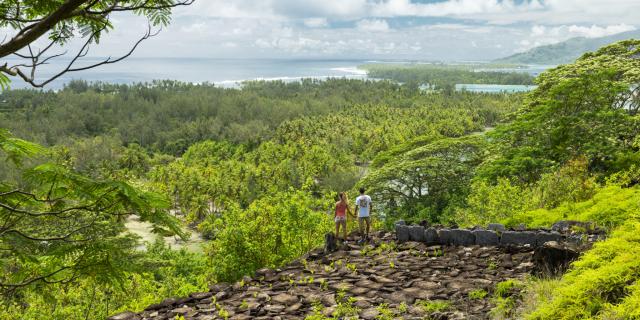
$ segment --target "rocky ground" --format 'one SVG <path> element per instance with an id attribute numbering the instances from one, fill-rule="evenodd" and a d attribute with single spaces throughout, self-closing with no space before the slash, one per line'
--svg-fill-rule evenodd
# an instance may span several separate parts
<path id="1" fill-rule="evenodd" d="M 465 247 L 437 245 L 429 245 L 419 242 L 398 243 L 393 233 L 377 232 L 366 245 L 357 245 L 354 238 L 335 252 L 325 255 L 320 248 L 279 270 L 263 269 L 235 284 L 217 284 L 210 287 L 210 292 L 194 293 L 187 297 L 175 299 L 171 298 L 150 306 L 140 313 L 125 312 L 109 318 L 113 320 L 152 319 L 175 319 L 178 315 L 188 319 L 302 319 L 309 317 L 320 320 L 324 317 L 374 319 L 488 319 L 492 306 L 492 296 L 497 284 L 508 279 L 523 279 L 533 271 L 533 250 L 529 247 L 482 247 L 477 245 Z"/>

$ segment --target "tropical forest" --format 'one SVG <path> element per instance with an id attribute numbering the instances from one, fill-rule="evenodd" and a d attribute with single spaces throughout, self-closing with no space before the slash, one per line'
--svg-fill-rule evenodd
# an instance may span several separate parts
<path id="1" fill-rule="evenodd" d="M 305 75 L 295 79 L 250 77 L 228 87 L 217 81 L 186 81 L 171 77 L 126 81 L 84 79 L 83 72 L 113 68 L 127 61 L 136 48 L 158 40 L 153 29 L 171 28 L 182 17 L 175 12 L 195 9 L 198 1 L 158 0 L 53 0 L 43 1 L 7 0 L 0 6 L 0 119 L 0 319 L 108 319 L 113 320 L 172 319 L 640 319 L 640 39 L 627 39 L 607 44 L 563 65 L 545 66 L 543 72 L 526 72 L 528 66 L 493 62 L 421 62 L 417 59 L 356 62 L 361 77 Z M 87 56 L 88 48 L 105 48 L 100 39 L 119 30 L 117 17 L 126 15 L 148 20 L 148 31 L 121 57 L 97 54 L 102 59 L 83 66 L 74 65 Z M 60 47 L 69 51 L 60 73 L 47 74 L 44 69 L 59 55 L 47 50 Z M 342 196 L 346 202 L 345 238 L 338 231 Z M 365 217 L 360 204 L 365 194 L 371 199 Z"/>

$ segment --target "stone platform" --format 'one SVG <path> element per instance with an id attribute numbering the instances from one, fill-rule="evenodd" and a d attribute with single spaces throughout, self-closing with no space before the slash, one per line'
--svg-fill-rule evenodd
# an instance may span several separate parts
<path id="1" fill-rule="evenodd" d="M 491 297 L 497 283 L 510 279 L 523 279 L 534 270 L 534 246 L 490 245 L 476 245 L 478 235 L 474 236 L 474 243 L 456 247 L 449 242 L 438 244 L 414 241 L 397 241 L 395 233 L 375 232 L 368 243 L 361 245 L 356 244 L 352 236 L 349 243 L 340 245 L 337 251 L 325 254 L 322 249 L 314 250 L 300 259 L 280 269 L 265 269 L 257 271 L 253 277 L 245 277 L 242 281 L 232 284 L 219 283 L 211 286 L 208 292 L 194 293 L 187 297 L 166 299 L 159 303 L 147 307 L 145 311 L 138 313 L 127 312 L 112 316 L 110 320 L 155 319 L 175 319 L 178 314 L 187 319 L 211 320 L 219 319 L 302 319 L 311 315 L 338 316 L 348 313 L 353 316 L 344 319 L 375 319 L 387 315 L 384 319 L 488 319 L 492 307 Z"/>

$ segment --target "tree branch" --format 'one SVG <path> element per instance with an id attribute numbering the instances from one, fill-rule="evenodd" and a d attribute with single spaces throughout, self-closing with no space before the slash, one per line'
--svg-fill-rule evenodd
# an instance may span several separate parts
<path id="1" fill-rule="evenodd" d="M 7 56 L 17 51 L 22 49 L 39 38 L 51 29 L 59 22 L 65 19 L 71 13 L 88 0 L 67 0 L 56 10 L 46 17 L 23 29 L 27 29 L 28 31 L 20 33 L 4 44 L 0 45 L 0 58 Z"/>
<path id="2" fill-rule="evenodd" d="M 90 45 L 93 41 L 101 32 L 105 30 L 108 24 L 106 22 L 101 28 L 93 33 L 85 42 L 81 48 L 65 68 L 56 74 L 44 81 L 39 83 L 35 82 L 35 68 L 40 65 L 45 63 L 49 60 L 62 54 L 52 56 L 48 57 L 42 61 L 38 62 L 39 55 L 50 48 L 50 45 L 35 57 L 38 59 L 32 60 L 30 75 L 25 74 L 19 67 L 19 66 L 7 67 L 7 65 L 0 66 L 0 72 L 4 72 L 13 76 L 18 76 L 34 87 L 40 88 L 45 86 L 68 72 L 76 72 L 91 69 L 99 66 L 116 63 L 125 59 L 131 55 L 143 41 L 155 36 L 162 30 L 160 29 L 152 33 L 151 24 L 148 25 L 148 29 L 144 35 L 139 39 L 135 43 L 127 53 L 115 59 L 110 57 L 100 62 L 86 66 L 74 68 L 74 66 L 77 61 L 88 53 Z M 25 56 L 25 58 L 29 58 L 29 56 Z"/>
<path id="3" fill-rule="evenodd" d="M 99 11 L 95 11 L 87 10 L 87 13 L 94 14 L 107 14 L 111 12 L 131 11 L 138 10 L 156 10 L 167 9 L 179 6 L 187 6 L 193 4 L 195 0 L 187 0 L 181 1 L 177 3 L 167 4 L 163 5 L 149 6 L 150 0 L 146 0 L 146 1 L 139 5 L 127 6 L 117 6 L 117 0 L 113 6 L 108 9 Z"/>

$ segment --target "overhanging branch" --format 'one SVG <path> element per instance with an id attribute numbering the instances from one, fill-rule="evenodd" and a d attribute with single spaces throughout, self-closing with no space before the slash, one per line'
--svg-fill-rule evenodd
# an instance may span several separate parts
<path id="1" fill-rule="evenodd" d="M 18 32 L 5 43 L 6 37 L 0 44 L 0 59 L 11 54 L 30 61 L 10 66 L 8 63 L 0 64 L 0 73 L 19 78 L 35 87 L 43 87 L 68 72 L 80 71 L 118 62 L 130 56 L 142 41 L 154 36 L 160 31 L 152 32 L 150 27 L 144 35 L 134 43 L 130 51 L 122 56 L 115 58 L 110 57 L 102 61 L 82 67 L 74 66 L 78 59 L 86 56 L 89 50 L 89 44 L 99 38 L 101 34 L 111 28 L 109 21 L 110 14 L 114 12 L 133 12 L 138 15 L 145 16 L 150 20 L 149 26 L 167 23 L 171 8 L 192 5 L 196 0 L 133 1 L 129 0 L 66 0 L 56 9 L 46 15 L 38 16 L 38 13 L 26 12 L 19 1 L 4 7 L 3 14 L 0 18 Z M 71 37 L 75 29 L 87 27 L 93 31 L 81 49 L 64 69 L 47 79 L 40 82 L 36 81 L 36 68 L 47 63 L 52 59 L 65 55 L 67 51 L 45 57 L 44 54 L 55 44 L 62 44 Z M 51 41 L 44 49 L 39 50 L 37 54 L 31 50 L 31 44 L 52 30 L 58 31 L 57 35 L 51 36 Z M 29 53 L 18 53 L 26 48 Z"/>

